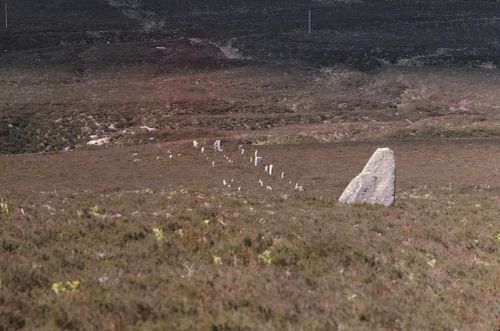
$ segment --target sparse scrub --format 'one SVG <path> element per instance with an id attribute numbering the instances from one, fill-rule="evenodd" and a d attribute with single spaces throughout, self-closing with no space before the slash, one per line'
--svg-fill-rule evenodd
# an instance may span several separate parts
<path id="1" fill-rule="evenodd" d="M 80 329 L 94 329 L 95 325 L 113 325 L 120 329 L 157 327 L 183 329 L 201 329 L 225 325 L 234 328 L 266 324 L 271 329 L 280 329 L 290 324 L 307 329 L 336 327 L 341 324 L 350 328 L 392 329 L 413 327 L 438 329 L 456 326 L 486 329 L 495 327 L 495 308 L 497 304 L 498 235 L 494 231 L 497 219 L 492 197 L 482 199 L 480 208 L 464 203 L 465 195 L 447 191 L 434 191 L 432 201 L 409 195 L 389 209 L 366 206 L 343 206 L 331 207 L 317 203 L 314 209 L 301 210 L 304 202 L 295 196 L 285 201 L 272 193 L 265 199 L 245 197 L 253 208 L 241 208 L 237 197 L 189 192 L 173 194 L 169 201 L 179 212 L 159 223 L 132 216 L 136 202 L 144 214 L 161 208 L 165 199 L 154 195 L 144 202 L 120 193 L 106 193 L 105 201 L 91 194 L 79 194 L 77 199 L 91 206 L 102 205 L 108 210 L 121 210 L 124 215 L 120 219 L 75 218 L 79 205 L 71 203 L 71 196 L 60 194 L 50 199 L 56 214 L 45 208 L 38 211 L 37 222 L 29 223 L 27 215 L 11 214 L 11 220 L 0 224 L 3 239 L 0 248 L 0 289 L 2 306 L 20 305 L 17 311 L 5 310 L 0 316 L 0 325 L 8 330 L 23 327 L 58 325 Z M 224 225 L 216 221 L 218 212 L 212 209 L 212 198 L 224 204 Z M 6 196 L 12 204 L 21 205 L 37 201 L 37 197 Z M 31 310 L 34 294 L 44 310 Z M 270 220 L 267 208 L 272 205 L 275 213 Z M 448 209 L 450 198 L 460 207 Z M 72 279 L 53 283 L 50 279 Z M 19 226 L 31 224 L 20 232 Z M 13 258 L 24 262 L 10 263 Z M 151 235 L 156 243 L 146 239 Z M 202 221 L 211 218 L 209 225 Z M 474 222 L 460 222 L 465 218 Z M 14 298 L 14 293 L 25 293 Z"/>

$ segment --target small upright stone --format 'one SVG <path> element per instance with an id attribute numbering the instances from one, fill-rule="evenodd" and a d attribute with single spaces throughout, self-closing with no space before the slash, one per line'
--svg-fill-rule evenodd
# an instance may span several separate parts
<path id="1" fill-rule="evenodd" d="M 395 159 L 393 151 L 388 148 L 378 148 L 363 169 L 361 173 L 352 180 L 339 198 L 339 202 L 348 204 L 361 203 L 374 204 L 378 205 L 389 206 L 393 204 L 395 199 Z"/>
<path id="2" fill-rule="evenodd" d="M 213 145 L 213 148 L 215 152 L 222 152 L 223 150 L 221 146 L 221 140 L 216 140 Z"/>

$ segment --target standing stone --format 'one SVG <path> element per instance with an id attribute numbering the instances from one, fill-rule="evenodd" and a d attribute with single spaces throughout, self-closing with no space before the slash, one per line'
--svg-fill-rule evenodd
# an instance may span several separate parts
<path id="1" fill-rule="evenodd" d="M 221 140 L 216 140 L 213 145 L 213 148 L 215 152 L 222 152 L 223 150 L 221 146 Z"/>
<path id="2" fill-rule="evenodd" d="M 393 151 L 388 148 L 378 148 L 363 169 L 361 173 L 352 180 L 339 198 L 339 202 L 348 204 L 359 203 L 377 204 L 378 205 L 389 206 L 393 204 L 395 199 L 395 159 Z"/>

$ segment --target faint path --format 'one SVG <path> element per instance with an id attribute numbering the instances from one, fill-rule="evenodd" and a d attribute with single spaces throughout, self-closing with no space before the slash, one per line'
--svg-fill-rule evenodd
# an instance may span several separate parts
<path id="1" fill-rule="evenodd" d="M 363 167 L 376 148 L 386 145 L 395 151 L 397 166 L 397 194 L 415 189 L 436 192 L 452 187 L 454 191 L 463 193 L 480 192 L 498 199 L 500 190 L 500 144 L 498 139 L 484 140 L 444 140 L 386 141 L 322 144 L 309 144 L 246 146 L 247 156 L 256 148 L 264 158 L 264 164 L 273 164 L 276 172 L 273 180 L 260 169 L 248 167 L 247 159 L 228 148 L 224 152 L 237 162 L 230 164 L 220 156 L 216 167 L 200 158 L 200 152 L 193 149 L 191 140 L 181 142 L 105 148 L 48 154 L 0 155 L 0 196 L 12 191 L 23 195 L 33 191 L 72 190 L 107 190 L 117 188 L 124 190 L 145 189 L 159 190 L 169 187 L 180 187 L 194 190 L 221 188 L 223 178 L 227 180 L 234 178 L 238 186 L 260 193 L 266 190 L 257 183 L 259 178 L 273 186 L 273 192 L 278 192 L 287 184 L 279 184 L 279 172 L 284 171 L 287 179 L 300 182 L 309 194 L 328 197 L 335 201 L 349 182 Z M 199 140 L 207 146 L 214 140 Z M 168 151 L 173 151 L 175 156 L 170 159 Z"/>
<path id="2" fill-rule="evenodd" d="M 165 24 L 155 13 L 149 10 L 146 10 L 140 0 L 107 0 L 108 4 L 118 9 L 126 16 L 130 18 L 139 22 L 142 26 L 145 32 L 152 32 L 161 30 Z"/>

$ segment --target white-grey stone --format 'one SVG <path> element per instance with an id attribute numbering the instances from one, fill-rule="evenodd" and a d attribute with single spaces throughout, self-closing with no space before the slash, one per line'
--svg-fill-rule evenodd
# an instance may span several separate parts
<path id="1" fill-rule="evenodd" d="M 361 203 L 374 204 L 378 205 L 389 206 L 393 204 L 395 199 L 395 159 L 393 151 L 388 148 L 378 148 L 363 169 L 361 173 L 352 180 L 339 198 L 339 202 L 348 204 Z"/>
<path id="2" fill-rule="evenodd" d="M 221 140 L 215 140 L 214 145 L 213 143 L 213 148 L 215 152 L 222 152 L 223 150 L 221 146 Z"/>

